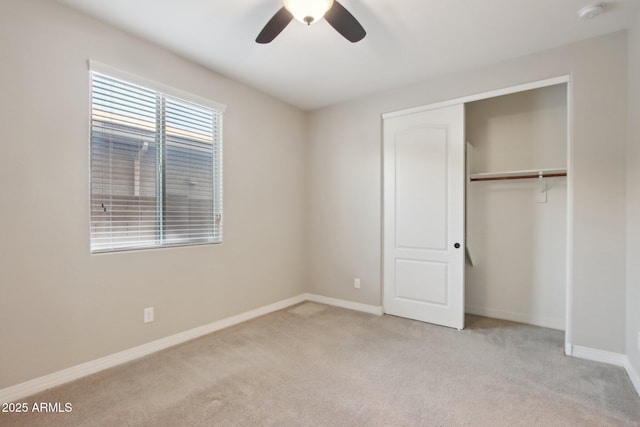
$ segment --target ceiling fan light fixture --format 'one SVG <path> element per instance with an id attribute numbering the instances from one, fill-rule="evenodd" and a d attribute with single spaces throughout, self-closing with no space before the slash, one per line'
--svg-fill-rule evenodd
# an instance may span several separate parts
<path id="1" fill-rule="evenodd" d="M 594 18 L 600 15 L 604 12 L 604 6 L 601 4 L 594 4 L 583 7 L 578 13 L 578 17 L 582 20 L 589 20 Z"/>
<path id="2" fill-rule="evenodd" d="M 333 6 L 334 0 L 283 0 L 284 6 L 293 16 L 297 20 L 308 25 L 314 23 L 323 18 L 326 12 Z"/>

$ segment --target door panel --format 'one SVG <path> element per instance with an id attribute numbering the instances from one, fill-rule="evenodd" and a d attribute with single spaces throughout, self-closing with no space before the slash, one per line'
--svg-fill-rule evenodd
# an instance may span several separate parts
<path id="1" fill-rule="evenodd" d="M 461 329 L 464 325 L 464 105 L 448 107 L 384 119 L 384 308 L 386 313 Z"/>
<path id="2" fill-rule="evenodd" d="M 446 162 L 447 152 L 447 128 L 429 127 L 425 126 L 405 130 L 396 135 L 395 148 L 396 193 L 395 197 L 396 209 L 396 231 L 397 247 L 418 248 L 446 249 L 447 213 L 446 209 L 447 183 L 447 166 Z"/>
<path id="3" fill-rule="evenodd" d="M 443 305 L 447 305 L 447 292 L 448 288 L 447 271 L 447 265 L 444 263 L 440 263 L 412 260 L 404 260 L 400 259 L 396 261 L 396 298 Z"/>

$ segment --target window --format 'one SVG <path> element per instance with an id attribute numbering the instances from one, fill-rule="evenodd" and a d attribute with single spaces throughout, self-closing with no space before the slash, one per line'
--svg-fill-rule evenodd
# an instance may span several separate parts
<path id="1" fill-rule="evenodd" d="M 195 102 L 99 72 L 91 68 L 91 140 L 90 152 L 91 182 L 90 187 L 91 209 L 91 252 L 103 252 L 190 244 L 215 243 L 222 241 L 221 133 L 222 109 L 205 106 Z"/>

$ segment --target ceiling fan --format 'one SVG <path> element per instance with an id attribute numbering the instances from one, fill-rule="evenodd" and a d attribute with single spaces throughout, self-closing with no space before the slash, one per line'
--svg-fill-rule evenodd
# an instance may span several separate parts
<path id="1" fill-rule="evenodd" d="M 365 37 L 366 32 L 362 26 L 350 12 L 336 0 L 283 0 L 283 5 L 268 22 L 256 38 L 256 42 L 262 44 L 270 43 L 277 36 L 281 33 L 284 29 L 294 18 L 299 21 L 308 25 L 314 23 L 323 18 L 339 33 L 348 40 L 353 43 L 360 41 Z"/>

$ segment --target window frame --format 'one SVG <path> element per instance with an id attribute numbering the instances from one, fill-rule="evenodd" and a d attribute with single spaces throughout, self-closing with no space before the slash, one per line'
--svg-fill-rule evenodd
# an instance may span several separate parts
<path id="1" fill-rule="evenodd" d="M 218 244 L 223 243 L 223 122 L 226 106 L 215 101 L 151 80 L 115 68 L 90 59 L 88 60 L 89 94 L 89 143 L 88 147 L 89 167 L 89 248 L 91 254 L 99 254 L 150 250 L 174 247 L 195 246 Z M 134 246 L 113 247 L 94 249 L 93 234 L 93 214 L 92 210 L 93 198 L 92 184 L 93 180 L 92 158 L 93 150 L 93 134 L 92 130 L 93 118 L 92 110 L 93 106 L 93 73 L 116 79 L 157 92 L 164 99 L 168 98 L 189 103 L 212 110 L 216 123 L 213 124 L 215 141 L 214 146 L 212 170 L 213 182 L 212 192 L 214 209 L 213 214 L 213 224 L 219 228 L 218 239 L 206 241 L 190 241 L 165 243 L 162 236 L 157 236 L 155 245 L 141 244 Z M 159 203 L 165 204 L 167 195 Z M 160 214 L 156 209 L 156 215 Z M 156 182 L 157 186 L 162 183 Z"/>

